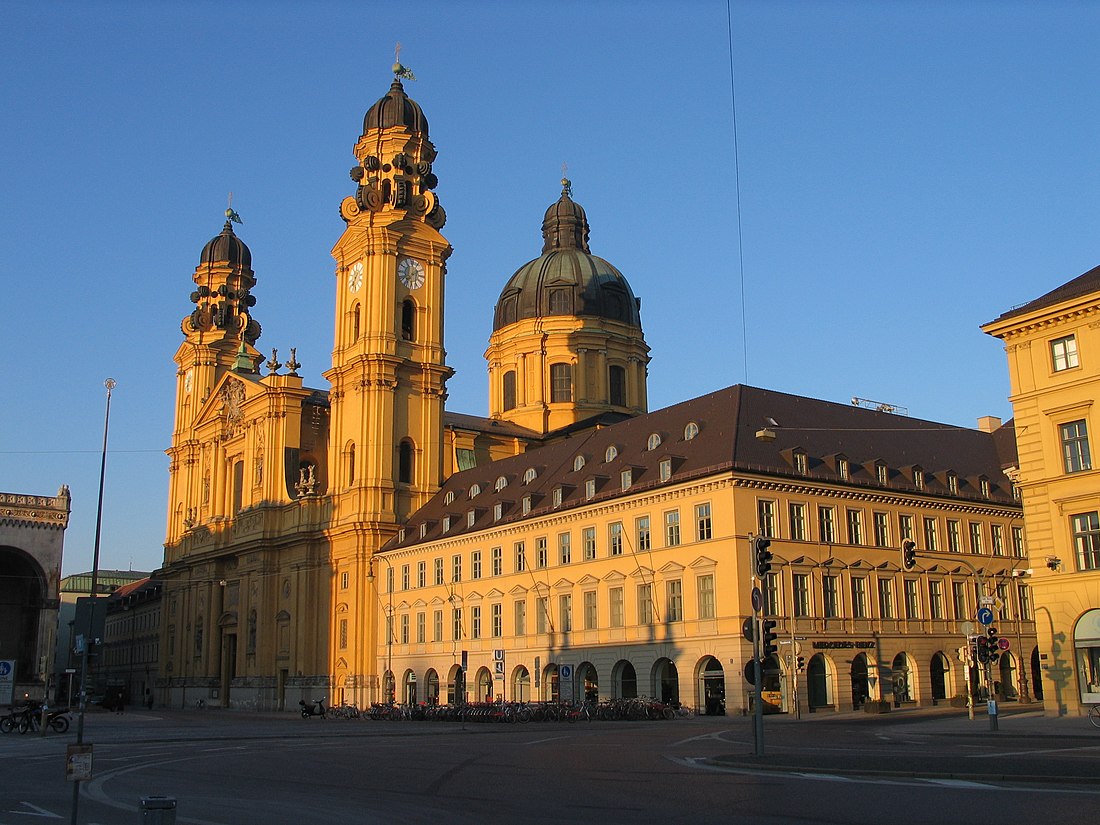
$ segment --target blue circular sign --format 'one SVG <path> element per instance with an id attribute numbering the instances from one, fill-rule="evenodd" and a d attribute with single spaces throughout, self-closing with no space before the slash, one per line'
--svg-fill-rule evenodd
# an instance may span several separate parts
<path id="1" fill-rule="evenodd" d="M 984 625 L 990 625 L 993 620 L 993 612 L 989 607 L 984 607 L 979 609 L 976 617 L 978 622 Z"/>

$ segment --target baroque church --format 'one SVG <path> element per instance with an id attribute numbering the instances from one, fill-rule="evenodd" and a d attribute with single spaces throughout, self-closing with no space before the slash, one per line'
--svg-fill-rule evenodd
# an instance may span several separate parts
<path id="1" fill-rule="evenodd" d="M 449 412 L 443 329 L 447 243 L 426 116 L 397 80 L 370 109 L 354 148 L 353 191 L 339 206 L 346 228 L 334 247 L 336 283 L 333 359 L 325 390 L 304 387 L 293 352 L 287 364 L 260 356 L 250 249 L 234 232 L 232 219 L 202 250 L 176 359 L 178 380 L 170 459 L 159 702 L 280 710 L 316 698 L 355 703 L 656 696 L 711 712 L 748 707 L 742 671 L 752 654 L 741 633 L 753 586 L 791 645 L 765 663 L 765 701 L 777 711 L 950 701 L 994 680 L 962 659 L 957 624 L 994 599 L 1016 644 L 995 679 L 1008 701 L 1029 698 L 1035 633 L 1028 594 L 1014 573 L 1026 561 L 1020 505 L 1010 476 L 1017 463 L 1011 426 L 987 417 L 973 430 L 739 385 L 650 414 L 646 388 L 648 356 L 637 298 L 621 272 L 589 250 L 589 221 L 566 181 L 542 220 L 542 254 L 520 267 L 499 292 L 488 346 L 489 416 Z M 756 579 L 747 555 L 751 535 L 772 537 L 775 569 Z M 918 567 L 905 567 L 900 548 L 908 540 L 921 547 Z"/>

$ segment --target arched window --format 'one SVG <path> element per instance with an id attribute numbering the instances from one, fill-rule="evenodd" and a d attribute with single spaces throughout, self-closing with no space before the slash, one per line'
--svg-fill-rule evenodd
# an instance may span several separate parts
<path id="1" fill-rule="evenodd" d="M 690 422 L 685 426 L 684 437 L 684 441 L 689 441 L 695 438 L 699 432 L 699 426 L 694 422 Z"/>
<path id="2" fill-rule="evenodd" d="M 401 323 L 401 336 L 404 341 L 416 341 L 415 328 L 415 307 L 414 302 L 410 299 L 405 299 L 402 304 Z"/>
<path id="3" fill-rule="evenodd" d="M 533 468 L 528 468 L 525 472 L 523 478 L 523 482 L 526 484 L 530 483 L 535 480 L 537 476 L 537 471 Z"/>
<path id="4" fill-rule="evenodd" d="M 656 450 L 661 444 L 661 436 L 657 433 L 653 433 L 648 437 L 647 444 L 647 450 L 650 451 Z"/>
<path id="5" fill-rule="evenodd" d="M 360 336 L 360 305 L 356 302 L 351 309 L 351 339 L 356 342 Z"/>
<path id="6" fill-rule="evenodd" d="M 414 468 L 414 448 L 412 443 L 406 439 L 401 442 L 399 449 L 398 481 L 402 483 L 411 484 L 413 480 Z"/>
<path id="7" fill-rule="evenodd" d="M 347 450 L 347 483 L 350 487 L 355 481 L 356 475 L 355 476 L 356 470 L 355 464 L 356 452 L 354 443 L 350 443 Z"/>
<path id="8" fill-rule="evenodd" d="M 550 403 L 566 403 L 572 401 L 572 374 L 571 365 L 566 363 L 559 363 L 550 365 L 551 393 Z"/>
<path id="9" fill-rule="evenodd" d="M 444 500 L 445 505 L 451 504 L 455 499 L 455 491 L 451 490 L 446 493 Z"/>
<path id="10" fill-rule="evenodd" d="M 495 486 L 495 490 L 498 492 L 506 487 L 508 482 L 506 477 L 502 475 L 496 481 Z"/>
<path id="11" fill-rule="evenodd" d="M 618 450 L 616 445 L 613 444 L 608 446 L 605 452 L 605 461 L 610 462 L 614 460 L 618 455 Z"/>
<path id="12" fill-rule="evenodd" d="M 585 459 L 583 455 L 577 455 L 574 460 L 573 465 L 573 471 L 575 472 L 581 470 L 585 465 Z"/>
<path id="13" fill-rule="evenodd" d="M 473 484 L 469 490 L 469 498 L 472 499 L 479 495 L 481 491 L 480 484 Z"/>
<path id="14" fill-rule="evenodd" d="M 517 301 L 515 297 L 510 297 L 504 301 L 502 312 L 502 320 L 504 325 L 514 324 L 517 319 Z"/>
<path id="15" fill-rule="evenodd" d="M 503 410 L 507 411 L 515 408 L 517 404 L 516 395 L 516 373 L 513 369 L 504 373 L 502 381 Z"/>
<path id="16" fill-rule="evenodd" d="M 624 367 L 617 365 L 613 365 L 609 367 L 609 403 L 616 406 L 626 406 L 626 371 Z"/>

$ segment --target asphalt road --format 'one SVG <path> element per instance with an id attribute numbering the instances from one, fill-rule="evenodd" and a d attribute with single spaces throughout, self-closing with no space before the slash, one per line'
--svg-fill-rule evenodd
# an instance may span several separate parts
<path id="1" fill-rule="evenodd" d="M 633 823 L 655 819 L 665 822 L 808 823 L 1014 823 L 1066 818 L 1078 822 L 1096 821 L 1100 790 L 1095 781 L 1100 732 L 1083 719 L 1049 720 L 1035 712 L 1003 717 L 995 734 L 983 716 L 971 722 L 958 713 L 905 712 L 873 717 L 859 714 L 765 719 L 764 757 L 754 756 L 751 720 L 740 717 L 680 719 L 656 722 L 533 723 L 518 725 L 301 719 L 295 716 L 176 710 L 87 715 L 85 741 L 94 743 L 93 778 L 82 784 L 78 821 L 83 825 L 172 821 L 140 810 L 142 797 L 165 796 L 177 799 L 176 822 L 203 825 L 307 825 L 314 823 Z M 72 785 L 64 779 L 66 745 L 75 741 L 74 730 L 64 736 L 0 735 L 0 825 L 71 820 Z"/>

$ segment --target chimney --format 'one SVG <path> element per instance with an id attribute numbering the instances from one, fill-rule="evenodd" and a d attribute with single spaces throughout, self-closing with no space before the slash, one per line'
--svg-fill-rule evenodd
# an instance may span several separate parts
<path id="1" fill-rule="evenodd" d="M 992 433 L 1002 426 L 1002 421 L 999 417 L 993 416 L 982 416 L 977 419 L 978 425 L 978 429 L 983 432 Z"/>

